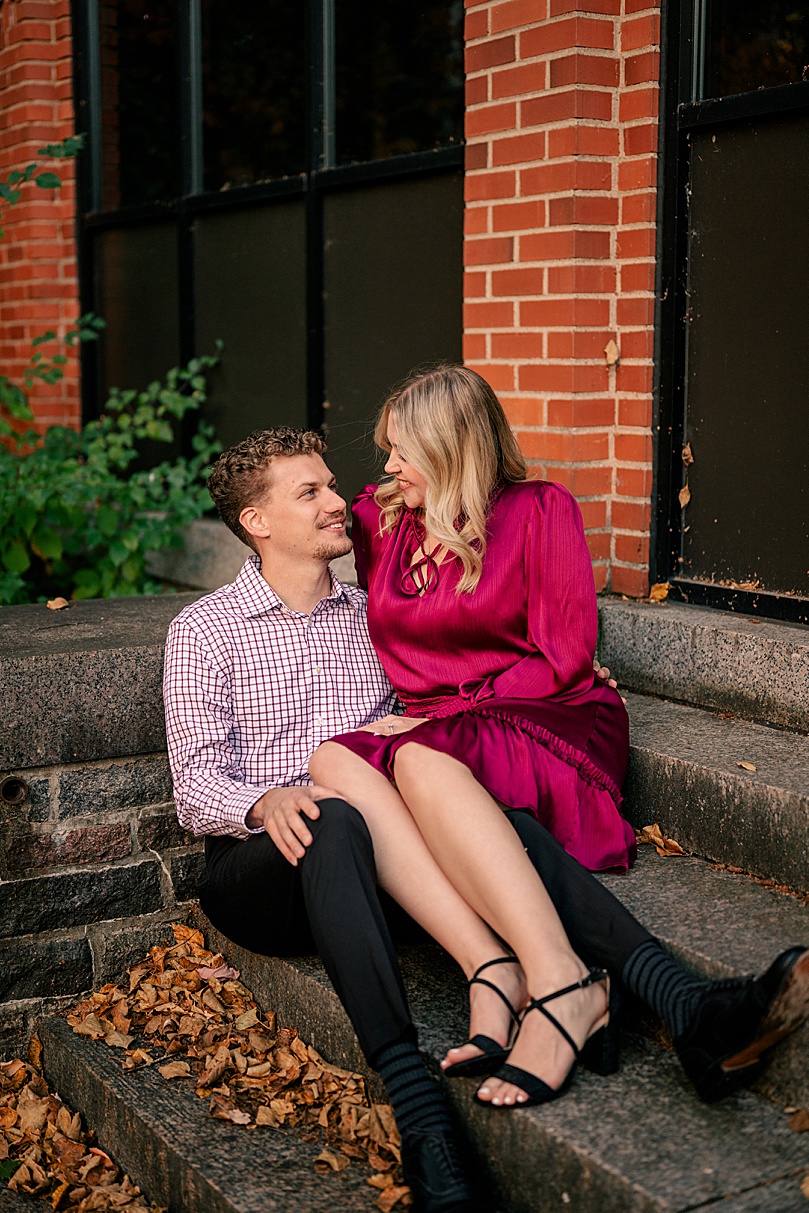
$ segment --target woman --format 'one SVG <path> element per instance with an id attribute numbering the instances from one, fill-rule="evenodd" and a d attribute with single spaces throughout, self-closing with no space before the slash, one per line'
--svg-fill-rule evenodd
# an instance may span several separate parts
<path id="1" fill-rule="evenodd" d="M 545 1011 L 526 1017 L 511 1055 L 512 1067 L 525 1070 L 522 1086 L 497 1079 L 481 1089 L 478 1097 L 497 1106 L 546 1101 L 563 1089 L 575 1054 L 607 1021 L 606 975 L 592 976 L 568 944 L 552 905 L 503 808 L 531 811 L 587 867 L 625 870 L 634 852 L 634 834 L 617 812 L 628 749 L 626 712 L 618 692 L 593 677 L 597 611 L 590 563 L 577 505 L 563 487 L 526 480 L 525 466 L 498 401 L 484 380 L 464 367 L 445 367 L 414 379 L 385 405 L 376 440 L 391 451 L 386 471 L 394 478 L 375 495 L 369 489 L 356 501 L 354 529 L 360 582 L 368 581 L 370 632 L 389 677 L 406 706 L 406 716 L 337 739 L 322 749 L 312 763 L 364 813 L 392 811 L 397 787 L 432 855 L 459 895 L 494 932 L 477 965 L 509 956 L 498 939 L 506 940 L 520 963 L 503 963 L 485 976 L 506 997 L 500 1006 L 488 985 L 473 990 L 473 1027 L 482 1019 L 484 1044 L 453 1051 L 449 1061 L 461 1069 L 487 1049 L 498 1060 L 506 1048 L 513 1015 L 530 996 Z"/>
<path id="2" fill-rule="evenodd" d="M 564 1092 L 578 1056 L 602 1073 L 616 1066 L 606 972 L 588 968 L 572 947 L 528 852 L 528 813 L 587 868 L 625 870 L 634 857 L 634 834 L 619 813 L 628 749 L 627 715 L 618 693 L 593 675 L 598 609 L 579 507 L 562 486 L 530 480 L 498 400 L 484 380 L 467 368 L 448 366 L 414 376 L 386 402 L 375 437 L 388 452 L 388 483 L 359 495 L 353 514 L 359 582 L 368 586 L 371 639 L 407 711 L 322 745 L 309 764 L 315 781 L 335 788 L 363 813 L 372 833 L 380 884 L 459 961 L 470 980 L 471 1040 L 445 1058 L 445 1073 L 493 1074 L 477 1092 L 478 1101 L 502 1108 L 549 1101 Z M 627 980 L 625 960 L 633 966 L 635 989 L 672 1024 L 676 1043 L 698 1030 L 706 987 L 677 970 L 643 929 L 626 915 L 628 944 L 617 971 Z M 725 1089 L 720 1042 L 710 1062 L 711 1095 L 700 1062 L 689 1071 L 708 1098 Z M 753 1040 L 777 995 L 766 986 L 764 1011 L 752 1010 L 739 1040 Z M 777 971 L 779 981 L 790 979 L 799 959 L 792 955 Z M 388 1088 L 393 1055 L 374 1062 Z"/>

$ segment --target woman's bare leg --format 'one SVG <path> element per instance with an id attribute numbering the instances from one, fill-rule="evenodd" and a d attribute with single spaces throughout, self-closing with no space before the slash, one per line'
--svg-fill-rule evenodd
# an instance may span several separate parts
<path id="1" fill-rule="evenodd" d="M 362 813 L 372 837 L 379 883 L 460 965 L 468 979 L 483 962 L 509 954 L 499 938 L 461 896 L 434 859 L 403 800 L 388 779 L 340 743 L 326 742 L 316 751 L 309 763 L 312 776 L 318 784 L 324 781 Z M 507 1010 L 499 998 L 484 986 L 472 987 L 470 1035 L 482 1033 L 506 1045 L 511 1026 Z M 525 1002 L 526 988 L 520 965 L 510 963 L 485 974 L 500 988 L 516 1009 Z M 467 1045 L 451 1051 L 450 1062 L 480 1053 L 476 1047 Z"/>
<path id="2" fill-rule="evenodd" d="M 524 970 L 529 994 L 536 999 L 578 981 L 588 970 L 573 951 L 548 894 L 502 810 L 462 763 L 415 741 L 406 743 L 396 752 L 395 769 L 397 786 L 437 863 L 466 902 L 512 947 Z M 561 1084 L 572 1062 L 570 1047 L 542 1014 L 527 1015 L 509 1062 L 538 1076 L 555 1089 Z M 605 1019 L 608 995 L 602 983 L 569 994 L 548 1007 L 580 1046 Z M 525 1097 L 515 1086 L 490 1079 L 480 1088 L 480 1096 L 496 1104 L 522 1102 Z"/>

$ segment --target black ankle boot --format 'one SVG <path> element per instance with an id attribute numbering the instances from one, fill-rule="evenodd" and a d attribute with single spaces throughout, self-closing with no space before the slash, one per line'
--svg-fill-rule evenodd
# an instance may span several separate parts
<path id="1" fill-rule="evenodd" d="M 685 1030 L 674 1038 L 675 1048 L 685 1071 L 703 1100 L 713 1102 L 754 1081 L 766 1066 L 770 1049 L 799 1026 L 809 1014 L 809 950 L 795 946 L 781 954 L 761 978 L 740 978 L 714 982 L 707 986 Z"/>
<path id="2" fill-rule="evenodd" d="M 414 1213 L 487 1213 L 486 1207 L 475 1193 L 471 1182 L 465 1172 L 453 1134 L 436 1129 L 413 1129 L 402 1135 L 401 1146 L 403 1175 L 412 1192 L 414 1204 Z"/>

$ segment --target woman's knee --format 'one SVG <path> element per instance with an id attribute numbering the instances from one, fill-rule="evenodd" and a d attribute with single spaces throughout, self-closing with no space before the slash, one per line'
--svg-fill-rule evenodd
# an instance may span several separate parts
<path id="1" fill-rule="evenodd" d="M 321 744 L 310 757 L 308 766 L 310 774 L 315 782 L 329 787 L 329 778 L 334 779 L 334 772 L 340 769 L 342 756 L 347 752 L 344 747 L 335 742 L 327 741 Z"/>

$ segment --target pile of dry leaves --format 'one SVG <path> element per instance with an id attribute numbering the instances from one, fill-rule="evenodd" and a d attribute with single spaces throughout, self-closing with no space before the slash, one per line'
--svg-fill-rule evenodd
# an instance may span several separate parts
<path id="1" fill-rule="evenodd" d="M 201 932 L 174 924 L 175 946 L 152 948 L 145 961 L 130 970 L 128 991 L 109 983 L 66 1016 L 74 1031 L 122 1050 L 124 1070 L 155 1064 L 164 1079 L 194 1079 L 197 1096 L 209 1101 L 210 1116 L 244 1126 L 294 1126 L 326 1142 L 314 1166 L 323 1175 L 342 1170 L 353 1159 L 369 1164 L 373 1172 L 367 1182 L 381 1192 L 376 1204 L 382 1213 L 410 1203 L 409 1189 L 399 1181 L 399 1138 L 391 1107 L 370 1102 L 363 1077 L 329 1064 L 291 1028 L 277 1028 L 274 1013 L 262 1014 L 251 993 L 219 956 L 206 951 Z"/>
<path id="2" fill-rule="evenodd" d="M 166 1213 L 155 1206 L 148 1205 L 130 1178 L 122 1174 L 106 1153 L 94 1144 L 94 1133 L 82 1131 L 79 1114 L 71 1111 L 49 1088 L 39 1069 L 40 1048 L 36 1036 L 31 1043 L 28 1063 L 16 1059 L 0 1065 L 0 1175 L 13 1191 L 41 1197 L 61 1213 L 89 1213 L 96 1210 L 124 1210 L 128 1213 Z"/>

